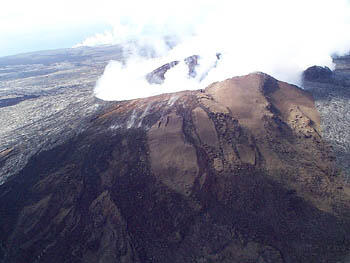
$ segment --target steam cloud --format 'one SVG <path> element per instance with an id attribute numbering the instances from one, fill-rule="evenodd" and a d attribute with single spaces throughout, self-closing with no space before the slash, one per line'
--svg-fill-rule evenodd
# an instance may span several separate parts
<path id="1" fill-rule="evenodd" d="M 122 7 L 112 23 L 113 30 L 88 38 L 78 45 L 121 44 L 127 52 L 127 59 L 123 63 L 114 61 L 110 62 L 95 87 L 95 95 L 104 100 L 124 100 L 144 97 L 183 90 L 203 88 L 212 82 L 257 71 L 262 71 L 284 81 L 300 85 L 300 74 L 306 68 L 313 65 L 323 65 L 333 67 L 331 56 L 335 54 L 342 55 L 350 50 L 350 2 L 346 0 L 295 0 L 291 1 L 271 0 L 242 0 L 236 1 L 208 0 L 201 1 L 201 5 L 187 1 L 148 1 L 140 6 L 136 1 Z M 165 82 L 161 85 L 150 85 L 145 78 L 146 74 L 166 63 L 176 60 L 181 61 L 190 55 L 200 55 L 198 71 L 204 73 L 211 69 L 203 81 L 188 78 L 188 69 L 183 61 L 165 74 Z M 212 68 L 215 55 L 218 51 L 223 55 L 216 68 Z"/>

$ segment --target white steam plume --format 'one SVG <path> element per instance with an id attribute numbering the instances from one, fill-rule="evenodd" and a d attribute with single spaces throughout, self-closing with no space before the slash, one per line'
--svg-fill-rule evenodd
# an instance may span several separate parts
<path id="1" fill-rule="evenodd" d="M 214 1 L 206 0 L 198 4 L 187 1 L 149 1 L 141 6 L 134 1 L 124 7 L 114 17 L 112 22 L 113 30 L 87 39 L 81 45 L 106 44 L 120 44 L 132 51 L 125 64 L 113 61 L 107 66 L 103 75 L 96 84 L 95 93 L 97 97 L 106 100 L 124 100 L 189 89 L 203 88 L 212 82 L 256 71 L 262 71 L 284 81 L 299 84 L 300 73 L 306 68 L 313 65 L 324 65 L 333 68 L 331 54 L 343 54 L 350 49 L 350 2 L 346 0 L 292 0 L 263 0 Z M 176 60 L 180 61 L 191 55 L 201 55 L 198 71 L 205 73 L 213 62 L 217 52 L 222 53 L 222 58 L 215 69 L 210 71 L 204 81 L 200 82 L 196 79 L 187 78 L 188 68 L 183 62 L 166 72 L 164 85 L 151 85 L 146 82 L 145 75 L 163 64 Z"/>

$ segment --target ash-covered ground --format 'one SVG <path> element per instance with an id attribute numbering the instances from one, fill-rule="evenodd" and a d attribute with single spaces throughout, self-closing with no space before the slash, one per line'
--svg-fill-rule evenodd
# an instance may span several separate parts
<path id="1" fill-rule="evenodd" d="M 0 58 L 0 185 L 8 177 L 21 169 L 32 155 L 46 149 L 49 149 L 65 141 L 76 134 L 79 134 L 96 112 L 109 104 L 94 97 L 93 88 L 99 76 L 101 76 L 105 67 L 110 60 L 122 60 L 125 53 L 119 46 L 107 46 L 109 47 L 64 49 L 51 51 L 43 51 L 7 57 Z"/>
<path id="2" fill-rule="evenodd" d="M 332 145 L 335 154 L 337 158 L 338 167 L 342 170 L 340 172 L 348 184 L 350 181 L 350 56 L 345 56 L 334 59 L 336 66 L 331 81 L 319 82 L 311 82 L 309 81 L 304 83 L 305 87 L 304 88 L 312 93 L 315 100 L 316 107 L 320 113 L 321 117 L 321 125 L 323 138 Z"/>

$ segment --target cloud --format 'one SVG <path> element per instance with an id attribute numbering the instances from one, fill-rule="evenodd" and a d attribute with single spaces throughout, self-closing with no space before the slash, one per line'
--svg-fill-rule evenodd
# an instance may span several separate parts
<path id="1" fill-rule="evenodd" d="M 199 4 L 187 1 L 146 1 L 142 2 L 132 1 L 119 7 L 118 12 L 108 11 L 106 14 L 113 29 L 86 39 L 82 44 L 88 45 L 103 44 L 121 44 L 132 51 L 126 64 L 111 62 L 106 68 L 104 74 L 97 83 L 95 93 L 97 97 L 107 100 L 122 100 L 149 96 L 161 93 L 187 89 L 203 88 L 211 82 L 256 71 L 262 71 L 284 81 L 299 84 L 300 73 L 307 67 L 316 64 L 332 67 L 331 55 L 335 53 L 342 54 L 350 49 L 349 20 L 350 2 L 345 0 L 330 1 L 326 0 L 293 1 L 269 0 L 262 1 L 254 0 L 246 0 L 230 1 L 218 0 L 216 1 L 204 1 Z M 185 66 L 180 64 L 168 72 L 164 85 L 149 85 L 144 78 L 147 73 L 167 62 L 183 59 L 196 53 L 203 58 L 200 70 L 206 70 L 205 59 L 209 60 L 218 52 L 222 52 L 223 58 L 215 69 L 210 71 L 205 81 L 199 82 L 187 77 Z"/>

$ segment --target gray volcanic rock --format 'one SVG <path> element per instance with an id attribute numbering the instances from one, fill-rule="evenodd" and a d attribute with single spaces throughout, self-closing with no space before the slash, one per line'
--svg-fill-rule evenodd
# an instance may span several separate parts
<path id="1" fill-rule="evenodd" d="M 165 73 L 180 63 L 180 61 L 176 60 L 178 61 L 173 61 L 165 64 L 154 70 L 146 75 L 146 77 L 147 81 L 151 84 L 161 84 L 164 82 L 165 78 Z M 198 76 L 197 75 L 196 68 L 197 68 L 199 64 L 200 56 L 198 55 L 193 55 L 184 59 L 185 64 L 188 66 L 188 72 L 187 76 L 190 78 L 194 78 Z M 216 56 L 216 61 L 212 66 L 212 68 L 207 68 L 207 72 L 204 72 L 204 75 L 200 76 L 199 82 L 200 81 L 202 81 L 207 75 L 210 70 L 215 67 L 216 67 L 218 61 L 221 57 L 221 53 L 217 53 Z"/>
<path id="2" fill-rule="evenodd" d="M 350 183 L 350 60 L 348 56 L 333 59 L 336 65 L 334 72 L 332 72 L 332 81 L 323 81 L 318 78 L 311 79 L 310 81 L 304 81 L 304 88 L 310 92 L 311 92 L 315 100 L 315 104 L 321 116 L 321 125 L 323 138 L 331 145 L 336 156 L 337 164 L 342 169 L 340 173 L 347 183 Z"/>
<path id="3" fill-rule="evenodd" d="M 180 63 L 180 61 L 173 61 L 163 65 L 149 73 L 146 76 L 147 81 L 151 84 L 161 84 L 164 82 L 165 78 L 165 73 L 169 71 L 170 69 L 174 67 Z M 194 55 L 184 59 L 184 61 L 188 67 L 188 77 L 192 78 L 196 77 L 196 73 L 195 69 L 198 64 L 199 55 Z"/>
<path id="4" fill-rule="evenodd" d="M 32 155 L 51 148 L 68 140 L 73 136 L 80 133 L 95 114 L 110 104 L 97 99 L 93 95 L 92 90 L 98 78 L 102 73 L 109 60 L 114 59 L 122 61 L 128 53 L 117 46 L 109 46 L 107 47 L 66 49 L 62 50 L 43 51 L 0 58 L 0 154 L 0 184 L 4 182 L 6 178 L 16 173 L 23 168 Z"/>
<path id="5" fill-rule="evenodd" d="M 332 83 L 334 80 L 333 76 L 333 72 L 327 67 L 315 66 L 311 66 L 313 67 L 310 67 L 303 72 L 303 77 L 302 75 L 303 81 L 309 81 L 325 83 Z"/>
<path id="6" fill-rule="evenodd" d="M 147 81 L 151 84 L 161 84 L 164 82 L 165 78 L 165 76 L 164 76 L 167 71 L 175 66 L 180 62 L 178 61 L 172 61 L 172 62 L 165 64 L 149 73 L 146 76 Z"/>
<path id="7" fill-rule="evenodd" d="M 198 61 L 200 57 L 198 55 L 195 55 L 188 57 L 184 60 L 186 64 L 187 64 L 189 69 L 188 76 L 192 78 L 196 77 L 197 73 L 196 72 L 196 68 L 198 65 Z"/>
<path id="8" fill-rule="evenodd" d="M 350 86 L 350 55 L 346 55 L 346 56 L 337 57 L 333 58 L 333 62 L 334 62 L 336 66 L 335 67 L 334 74 L 338 83 L 338 85 L 345 86 Z"/>
<path id="9" fill-rule="evenodd" d="M 0 187 L 0 262 L 240 262 L 342 262 L 350 252 L 350 190 L 337 175 L 334 157 L 321 135 L 319 114 L 315 108 L 312 96 L 307 92 L 262 73 L 257 73 L 214 83 L 202 91 L 188 91 L 117 103 L 101 110 L 89 122 L 85 122 L 83 131 L 67 141 L 32 156 L 26 166 Z M 8 148 L 2 155 L 12 154 Z"/>

